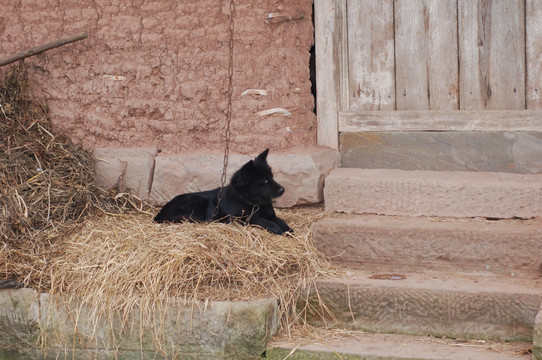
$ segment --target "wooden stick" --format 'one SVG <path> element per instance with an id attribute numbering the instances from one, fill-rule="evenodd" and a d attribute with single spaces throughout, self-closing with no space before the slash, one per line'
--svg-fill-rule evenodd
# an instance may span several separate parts
<path id="1" fill-rule="evenodd" d="M 14 55 L 9 56 L 5 58 L 0 59 L 0 67 L 22 59 L 39 54 L 48 50 L 55 48 L 77 41 L 82 40 L 88 37 L 87 32 L 84 32 L 65 38 L 54 41 L 41 45 L 25 50 Z"/>

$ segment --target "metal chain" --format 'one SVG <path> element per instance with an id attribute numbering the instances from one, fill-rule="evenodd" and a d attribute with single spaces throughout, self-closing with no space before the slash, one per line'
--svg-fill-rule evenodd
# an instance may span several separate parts
<path id="1" fill-rule="evenodd" d="M 228 99 L 226 115 L 227 115 L 227 119 L 225 131 L 225 145 L 223 163 L 223 169 L 221 177 L 221 186 L 218 194 L 216 206 L 211 217 L 214 219 L 218 213 L 219 209 L 219 205 L 223 197 L 223 191 L 225 186 L 227 169 L 229 157 L 229 153 L 230 137 L 231 133 L 230 129 L 230 125 L 232 117 L 233 80 L 233 49 L 234 25 L 235 7 L 234 0 L 230 0 L 230 28 L 229 51 L 228 85 Z"/>

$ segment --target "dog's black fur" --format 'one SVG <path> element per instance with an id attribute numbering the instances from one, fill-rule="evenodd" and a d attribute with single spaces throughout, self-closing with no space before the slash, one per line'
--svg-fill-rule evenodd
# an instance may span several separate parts
<path id="1" fill-rule="evenodd" d="M 261 226 L 271 233 L 280 234 L 293 231 L 284 221 L 276 216 L 272 203 L 272 199 L 281 196 L 284 192 L 284 188 L 273 179 L 272 171 L 267 162 L 268 148 L 254 159 L 248 162 L 232 176 L 230 184 L 223 188 L 223 196 L 218 205 L 218 212 L 214 214 L 217 205 L 220 188 L 212 190 L 178 195 L 165 205 L 153 220 L 157 222 L 176 222 L 189 221 L 196 222 L 217 220 L 223 222 L 230 222 L 235 218 L 247 223 Z"/>

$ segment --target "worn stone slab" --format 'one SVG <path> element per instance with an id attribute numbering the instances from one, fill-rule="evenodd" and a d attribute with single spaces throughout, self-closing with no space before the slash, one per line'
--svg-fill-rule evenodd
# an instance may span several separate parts
<path id="1" fill-rule="evenodd" d="M 96 180 L 98 185 L 107 189 L 117 185 L 121 191 L 128 189 L 135 195 L 144 200 L 148 200 L 154 165 L 154 159 L 158 151 L 154 148 L 95 148 L 93 151 L 93 156 L 95 160 L 96 176 Z"/>
<path id="2" fill-rule="evenodd" d="M 517 354 L 513 352 L 520 344 L 515 347 L 509 344 L 495 343 L 457 343 L 452 340 L 433 339 L 426 336 L 412 336 L 392 334 L 382 334 L 362 332 L 356 333 L 351 333 L 347 336 L 340 336 L 331 331 L 327 337 L 325 333 L 317 339 L 297 339 L 291 343 L 271 344 L 271 348 L 266 352 L 268 360 L 281 360 L 285 359 L 298 360 L 336 360 L 340 359 L 347 360 L 464 360 L 468 359 L 485 360 L 531 360 L 531 354 Z M 498 352 L 499 348 L 504 350 Z"/>
<path id="3" fill-rule="evenodd" d="M 157 154 L 157 150 L 153 148 L 95 148 L 94 153 L 98 185 L 108 189 L 118 184 L 121 190 L 129 189 L 137 196 L 155 205 L 162 205 L 180 193 L 207 190 L 220 186 L 223 163 L 223 153 L 194 153 L 165 156 Z M 288 153 L 271 153 L 268 159 L 274 170 L 276 180 L 286 188 L 285 194 L 276 200 L 276 207 L 287 207 L 299 204 L 320 203 L 323 199 L 323 188 L 325 176 L 340 163 L 340 156 L 337 150 L 323 147 L 300 148 Z M 235 154 L 230 154 L 227 174 L 229 179 L 233 173 L 254 156 Z"/>
<path id="4" fill-rule="evenodd" d="M 459 171 L 477 171 L 523 173 L 542 173 L 542 132 L 486 132 L 379 132 L 341 133 L 340 150 L 342 161 L 342 167 L 399 169 L 406 170 Z"/>
<path id="5" fill-rule="evenodd" d="M 74 360 L 72 359 L 81 360 L 144 360 L 148 359 L 157 360 L 168 360 L 172 359 L 193 360 L 262 360 L 261 355 L 218 353 L 211 354 L 207 353 L 185 353 L 169 355 L 154 351 L 124 350 L 117 351 L 97 349 L 91 351 L 71 348 L 53 349 L 48 349 L 45 353 L 39 349 L 32 348 L 23 350 L 11 349 L 0 349 L 0 359 L 5 360 Z"/>
<path id="6" fill-rule="evenodd" d="M 542 220 L 510 220 L 492 221 L 484 219 L 467 219 L 383 216 L 371 215 L 353 215 L 349 217 L 327 218 L 316 221 L 311 227 L 316 247 L 333 262 L 360 269 L 391 272 L 404 271 L 446 270 L 456 272 L 484 272 L 512 276 L 540 277 L 542 262 Z"/>
<path id="7" fill-rule="evenodd" d="M 542 174 L 515 174 L 488 172 L 437 171 L 411 171 L 384 169 L 364 169 L 343 168 L 333 170 L 326 179 L 324 191 L 326 210 L 364 214 L 374 214 L 408 216 L 476 217 L 503 218 L 528 218 L 542 216 Z"/>
<path id="8" fill-rule="evenodd" d="M 149 359 L 156 360 L 168 360 L 172 359 L 193 360 L 262 360 L 262 355 L 220 353 L 212 353 L 214 354 L 196 352 L 190 353 L 175 353 L 171 355 L 155 351 L 126 350 L 112 351 L 114 350 L 92 349 L 91 351 L 79 349 L 67 348 L 53 348 L 49 349 L 45 352 L 39 349 L 33 348 L 21 350 L 19 349 L 0 349 L 0 359 L 5 360 L 74 360 L 143 360 Z"/>
<path id="9" fill-rule="evenodd" d="M 323 201 L 323 188 L 325 176 L 340 163 L 339 155 L 337 150 L 321 147 L 302 149 L 295 153 L 269 153 L 268 161 L 273 170 L 275 178 L 285 189 L 285 194 L 276 199 L 275 205 L 279 207 L 289 207 L 297 204 L 316 203 Z M 223 154 L 182 154 L 173 156 L 157 156 L 150 199 L 152 203 L 162 205 L 178 194 L 212 189 L 220 186 L 220 182 L 223 166 Z M 244 164 L 256 156 L 232 154 L 229 157 L 227 179 Z"/>
<path id="10" fill-rule="evenodd" d="M 179 301 L 164 302 L 154 310 L 142 315 L 150 316 L 151 322 L 145 326 L 141 325 L 142 314 L 136 310 L 127 323 L 114 316 L 95 324 L 89 316 L 89 310 L 76 304 L 67 304 L 61 299 L 53 298 L 47 294 L 41 294 L 29 289 L 0 290 L 0 354 L 5 353 L 15 358 L 28 359 L 34 354 L 46 353 L 49 358 L 55 358 L 59 353 L 64 358 L 72 358 L 72 353 L 76 353 L 78 359 L 92 359 L 98 356 L 102 358 L 139 359 L 142 355 L 159 353 L 164 358 L 180 357 L 185 358 L 220 359 L 257 358 L 265 351 L 267 341 L 276 332 L 278 325 L 276 299 L 264 299 L 246 302 L 206 302 L 186 303 Z M 121 325 L 126 326 L 122 332 Z"/>
<path id="11" fill-rule="evenodd" d="M 542 360 L 542 305 L 540 309 L 540 310 L 535 320 L 533 340 L 533 360 Z"/>
<path id="12" fill-rule="evenodd" d="M 492 277 L 461 277 L 457 275 L 433 274 L 429 275 L 409 274 L 402 280 L 392 280 L 400 277 L 380 277 L 376 274 L 359 274 L 349 278 L 334 280 L 323 280 L 316 283 L 317 293 L 313 288 L 309 296 L 309 303 L 313 305 L 313 309 L 322 310 L 317 299 L 321 298 L 333 315 L 323 316 L 328 326 L 344 327 L 374 332 L 378 332 L 429 335 L 452 338 L 471 338 L 513 341 L 532 341 L 534 324 L 542 299 L 542 286 L 539 280 L 504 279 Z M 323 321 L 321 315 L 310 311 L 308 318 L 313 325 L 322 325 Z"/>
<path id="13" fill-rule="evenodd" d="M 8 289 L 0 290 L 0 349 L 7 349 L 17 347 L 33 347 L 39 342 L 39 330 L 37 293 L 32 289 Z"/>

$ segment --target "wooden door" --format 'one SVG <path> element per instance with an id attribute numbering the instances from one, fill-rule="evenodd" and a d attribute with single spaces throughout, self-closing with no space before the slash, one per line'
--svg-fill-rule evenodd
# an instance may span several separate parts
<path id="1" fill-rule="evenodd" d="M 542 131 L 542 1 L 536 0 L 315 0 L 318 127 L 318 144 L 338 148 L 339 132 L 352 131 L 454 131 L 519 130 Z"/>

